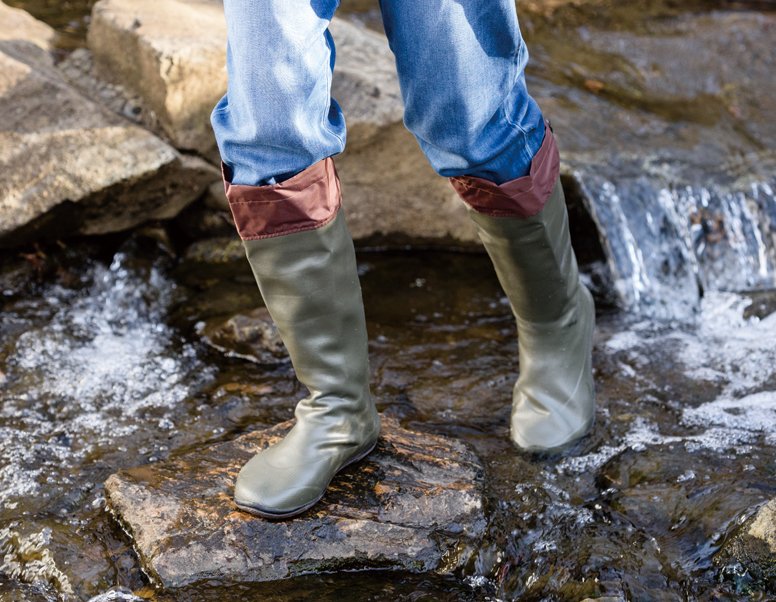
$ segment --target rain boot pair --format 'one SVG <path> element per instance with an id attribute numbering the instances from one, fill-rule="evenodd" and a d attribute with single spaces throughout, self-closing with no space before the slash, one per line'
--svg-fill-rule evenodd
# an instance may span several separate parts
<path id="1" fill-rule="evenodd" d="M 224 179 L 231 210 L 264 301 L 285 343 L 298 378 L 311 394 L 296 405 L 296 423 L 283 440 L 258 453 L 240 470 L 233 497 L 239 508 L 267 518 L 285 518 L 300 514 L 320 500 L 336 472 L 366 456 L 374 447 L 379 433 L 379 420 L 370 391 L 365 320 L 352 241 L 340 209 L 340 188 L 333 162 L 329 157 L 280 184 L 256 187 L 231 185 L 225 168 Z M 563 192 L 558 179 L 559 157 L 550 128 L 527 176 L 499 185 L 473 177 L 453 178 L 451 182 L 467 205 L 516 317 L 518 326 L 520 374 L 514 389 L 511 429 L 513 442 L 527 451 L 558 450 L 586 433 L 592 422 L 594 411 L 591 351 L 594 316 L 592 297 L 580 283 L 576 261 L 571 246 Z"/>

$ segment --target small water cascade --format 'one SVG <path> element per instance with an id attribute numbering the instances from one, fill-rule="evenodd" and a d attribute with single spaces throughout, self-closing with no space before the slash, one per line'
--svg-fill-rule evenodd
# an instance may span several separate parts
<path id="1" fill-rule="evenodd" d="M 776 169 L 764 167 L 762 159 L 757 166 L 748 166 L 746 177 L 736 177 L 736 166 L 722 166 L 717 175 L 695 178 L 686 176 L 674 165 L 666 163 L 645 163 L 636 159 L 621 159 L 614 165 L 571 159 L 571 174 L 583 201 L 598 229 L 619 302 L 626 309 L 654 318 L 687 320 L 697 315 L 701 297 L 710 291 L 747 291 L 773 288 L 776 283 Z"/>
<path id="2" fill-rule="evenodd" d="M 375 393 L 380 409 L 410 428 L 457 438 L 473 448 L 485 466 L 489 519 L 487 534 L 466 568 L 451 576 L 376 571 L 318 574 L 277 583 L 225 585 L 215 579 L 186 591 L 155 591 L 127 534 L 109 511 L 102 483 L 120 468 L 155 463 L 288 419 L 302 392 L 288 363 L 250 362 L 240 355 L 239 325 L 250 323 L 260 299 L 244 257 L 226 261 L 221 239 L 197 239 L 201 255 L 179 243 L 180 221 L 117 236 L 72 240 L 11 252 L 0 261 L 0 599 L 87 602 L 155 602 L 288 599 L 500 599 L 766 599 L 774 584 L 719 553 L 744 521 L 775 496 L 776 422 L 776 157 L 773 147 L 772 12 L 766 2 L 720 3 L 569 3 L 540 1 L 520 4 L 533 61 L 531 89 L 557 130 L 577 252 L 597 295 L 598 314 L 594 358 L 598 406 L 594 432 L 562 457 L 541 458 L 517 454 L 508 436 L 511 393 L 518 370 L 514 319 L 486 255 L 421 251 L 359 254 Z M 83 46 L 92 0 L 53 4 L 44 0 L 5 0 L 48 20 L 60 32 L 59 50 Z M 343 0 L 342 11 L 380 30 L 372 0 Z M 215 346 L 206 327 L 234 325 Z M 608 312 L 611 297 L 626 311 Z"/>

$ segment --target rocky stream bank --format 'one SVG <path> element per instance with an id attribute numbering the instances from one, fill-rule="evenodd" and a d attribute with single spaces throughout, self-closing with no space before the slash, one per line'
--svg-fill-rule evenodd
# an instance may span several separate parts
<path id="1" fill-rule="evenodd" d="M 531 0 L 518 7 L 533 59 L 528 83 L 559 134 L 575 245 L 599 308 L 594 360 L 599 403 L 594 433 L 561 457 L 531 457 L 516 452 L 507 439 L 510 389 L 517 374 L 514 323 L 498 284 L 448 183 L 433 174 L 401 122 L 402 112 L 392 60 L 373 2 L 346 1 L 331 27 L 339 48 L 334 92 L 349 117 L 349 147 L 338 160 L 349 221 L 357 238 L 369 331 L 374 389 L 387 426 L 377 455 L 339 477 L 318 510 L 292 522 L 275 524 L 247 517 L 228 505 L 229 483 L 241 459 L 285 429 L 300 390 L 256 290 L 225 207 L 206 115 L 224 89 L 224 31 L 220 3 L 214 0 L 80 0 L 54 8 L 36 0 L 0 2 L 0 560 L 0 600 L 66 600 L 385 600 L 764 600 L 776 594 L 774 514 L 776 495 L 776 217 L 773 12 L 768 2 L 611 3 L 600 0 Z"/>

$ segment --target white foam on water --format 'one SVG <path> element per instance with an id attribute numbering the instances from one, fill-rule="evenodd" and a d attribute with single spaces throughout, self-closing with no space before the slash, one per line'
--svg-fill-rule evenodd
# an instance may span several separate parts
<path id="1" fill-rule="evenodd" d="M 723 453 L 732 451 L 746 453 L 762 439 L 766 445 L 776 445 L 776 390 L 751 391 L 767 386 L 776 372 L 776 312 L 763 319 L 742 317 L 751 299 L 732 293 L 710 293 L 704 299 L 698 326 L 695 330 L 650 331 L 649 325 L 643 322 L 614 335 L 604 344 L 610 352 L 627 351 L 632 359 L 658 354 L 670 353 L 689 379 L 703 381 L 716 381 L 722 384 L 722 394 L 718 399 L 693 407 L 682 408 L 678 424 L 687 428 L 687 433 L 679 435 L 662 435 L 657 425 L 643 417 L 635 418 L 620 442 L 602 446 L 593 452 L 582 456 L 566 458 L 555 467 L 561 473 L 580 473 L 596 470 L 612 458 L 627 450 L 641 451 L 654 446 L 681 443 L 690 451 L 703 449 Z"/>
<path id="2" fill-rule="evenodd" d="M 710 432 L 724 435 L 742 433 L 764 434 L 766 445 L 776 445 L 776 391 L 763 391 L 735 399 L 719 399 L 701 405 L 695 408 L 687 408 L 683 410 L 681 423 L 687 426 L 698 426 L 705 427 L 711 425 L 718 428 L 709 429 Z M 744 437 L 741 442 L 749 442 L 750 438 Z M 736 438 L 732 435 L 731 440 Z"/>
<path id="3" fill-rule="evenodd" d="M 752 302 L 748 299 L 732 293 L 711 293 L 704 299 L 702 315 L 697 334 L 682 333 L 676 335 L 683 343 L 683 348 L 677 359 L 683 363 L 688 378 L 698 378 L 713 373 L 727 382 L 725 394 L 732 397 L 738 396 L 766 383 L 776 371 L 776 312 L 761 320 L 755 316 L 746 320 L 743 316 L 744 309 Z"/>
<path id="4" fill-rule="evenodd" d="M 136 596 L 129 591 L 115 590 L 110 590 L 95 596 L 89 599 L 88 602 L 143 602 L 145 599 Z"/>
<path id="5" fill-rule="evenodd" d="M 4 459 L 0 471 L 0 503 L 36 494 L 44 478 L 48 489 L 54 482 L 67 483 L 67 472 L 61 467 L 80 463 L 95 449 L 129 437 L 139 429 L 155 428 L 159 423 L 172 423 L 172 411 L 210 378 L 210 371 L 199 361 L 194 347 L 180 342 L 174 331 L 164 323 L 175 285 L 155 267 L 141 273 L 126 268 L 127 258 L 119 252 L 109 267 L 98 265 L 91 269 L 91 285 L 79 293 L 57 286 L 50 287 L 44 295 L 53 316 L 43 324 L 37 323 L 17 338 L 8 354 L 7 379 L 11 384 L 2 394 L 0 412 L 0 457 Z M 146 410 L 155 413 L 152 420 L 144 420 Z"/>

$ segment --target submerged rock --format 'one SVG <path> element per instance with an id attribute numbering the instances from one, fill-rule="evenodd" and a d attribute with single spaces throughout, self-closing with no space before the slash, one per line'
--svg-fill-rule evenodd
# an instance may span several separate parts
<path id="1" fill-rule="evenodd" d="M 449 573 L 464 564 L 483 533 L 486 525 L 482 493 L 482 468 L 476 456 L 461 442 L 440 436 L 405 430 L 394 419 L 384 418 L 381 436 L 375 451 L 366 459 L 336 476 L 322 502 L 303 515 L 288 521 L 268 521 L 237 510 L 231 498 L 234 480 L 242 464 L 259 450 L 276 441 L 293 426 L 290 421 L 163 462 L 121 471 L 106 480 L 106 495 L 110 508 L 132 537 L 145 571 L 162 586 L 173 588 L 212 579 L 224 583 L 270 581 L 318 571 L 381 568 Z"/>
<path id="2" fill-rule="evenodd" d="M 123 230 L 149 220 L 173 217 L 186 205 L 198 197 L 217 172 L 200 159 L 183 156 L 155 136 L 106 110 L 71 87 L 53 64 L 42 25 L 13 29 L 18 12 L 0 5 L 0 163 L 4 166 L 0 178 L 0 246 L 9 246 L 45 237 L 73 234 L 98 234 Z"/>
<path id="3" fill-rule="evenodd" d="M 250 312 L 237 314 L 225 320 L 218 319 L 198 324 L 199 333 L 207 344 L 230 357 L 238 357 L 261 364 L 268 365 L 283 363 L 289 359 L 283 343 L 267 309 L 260 307 Z"/>

